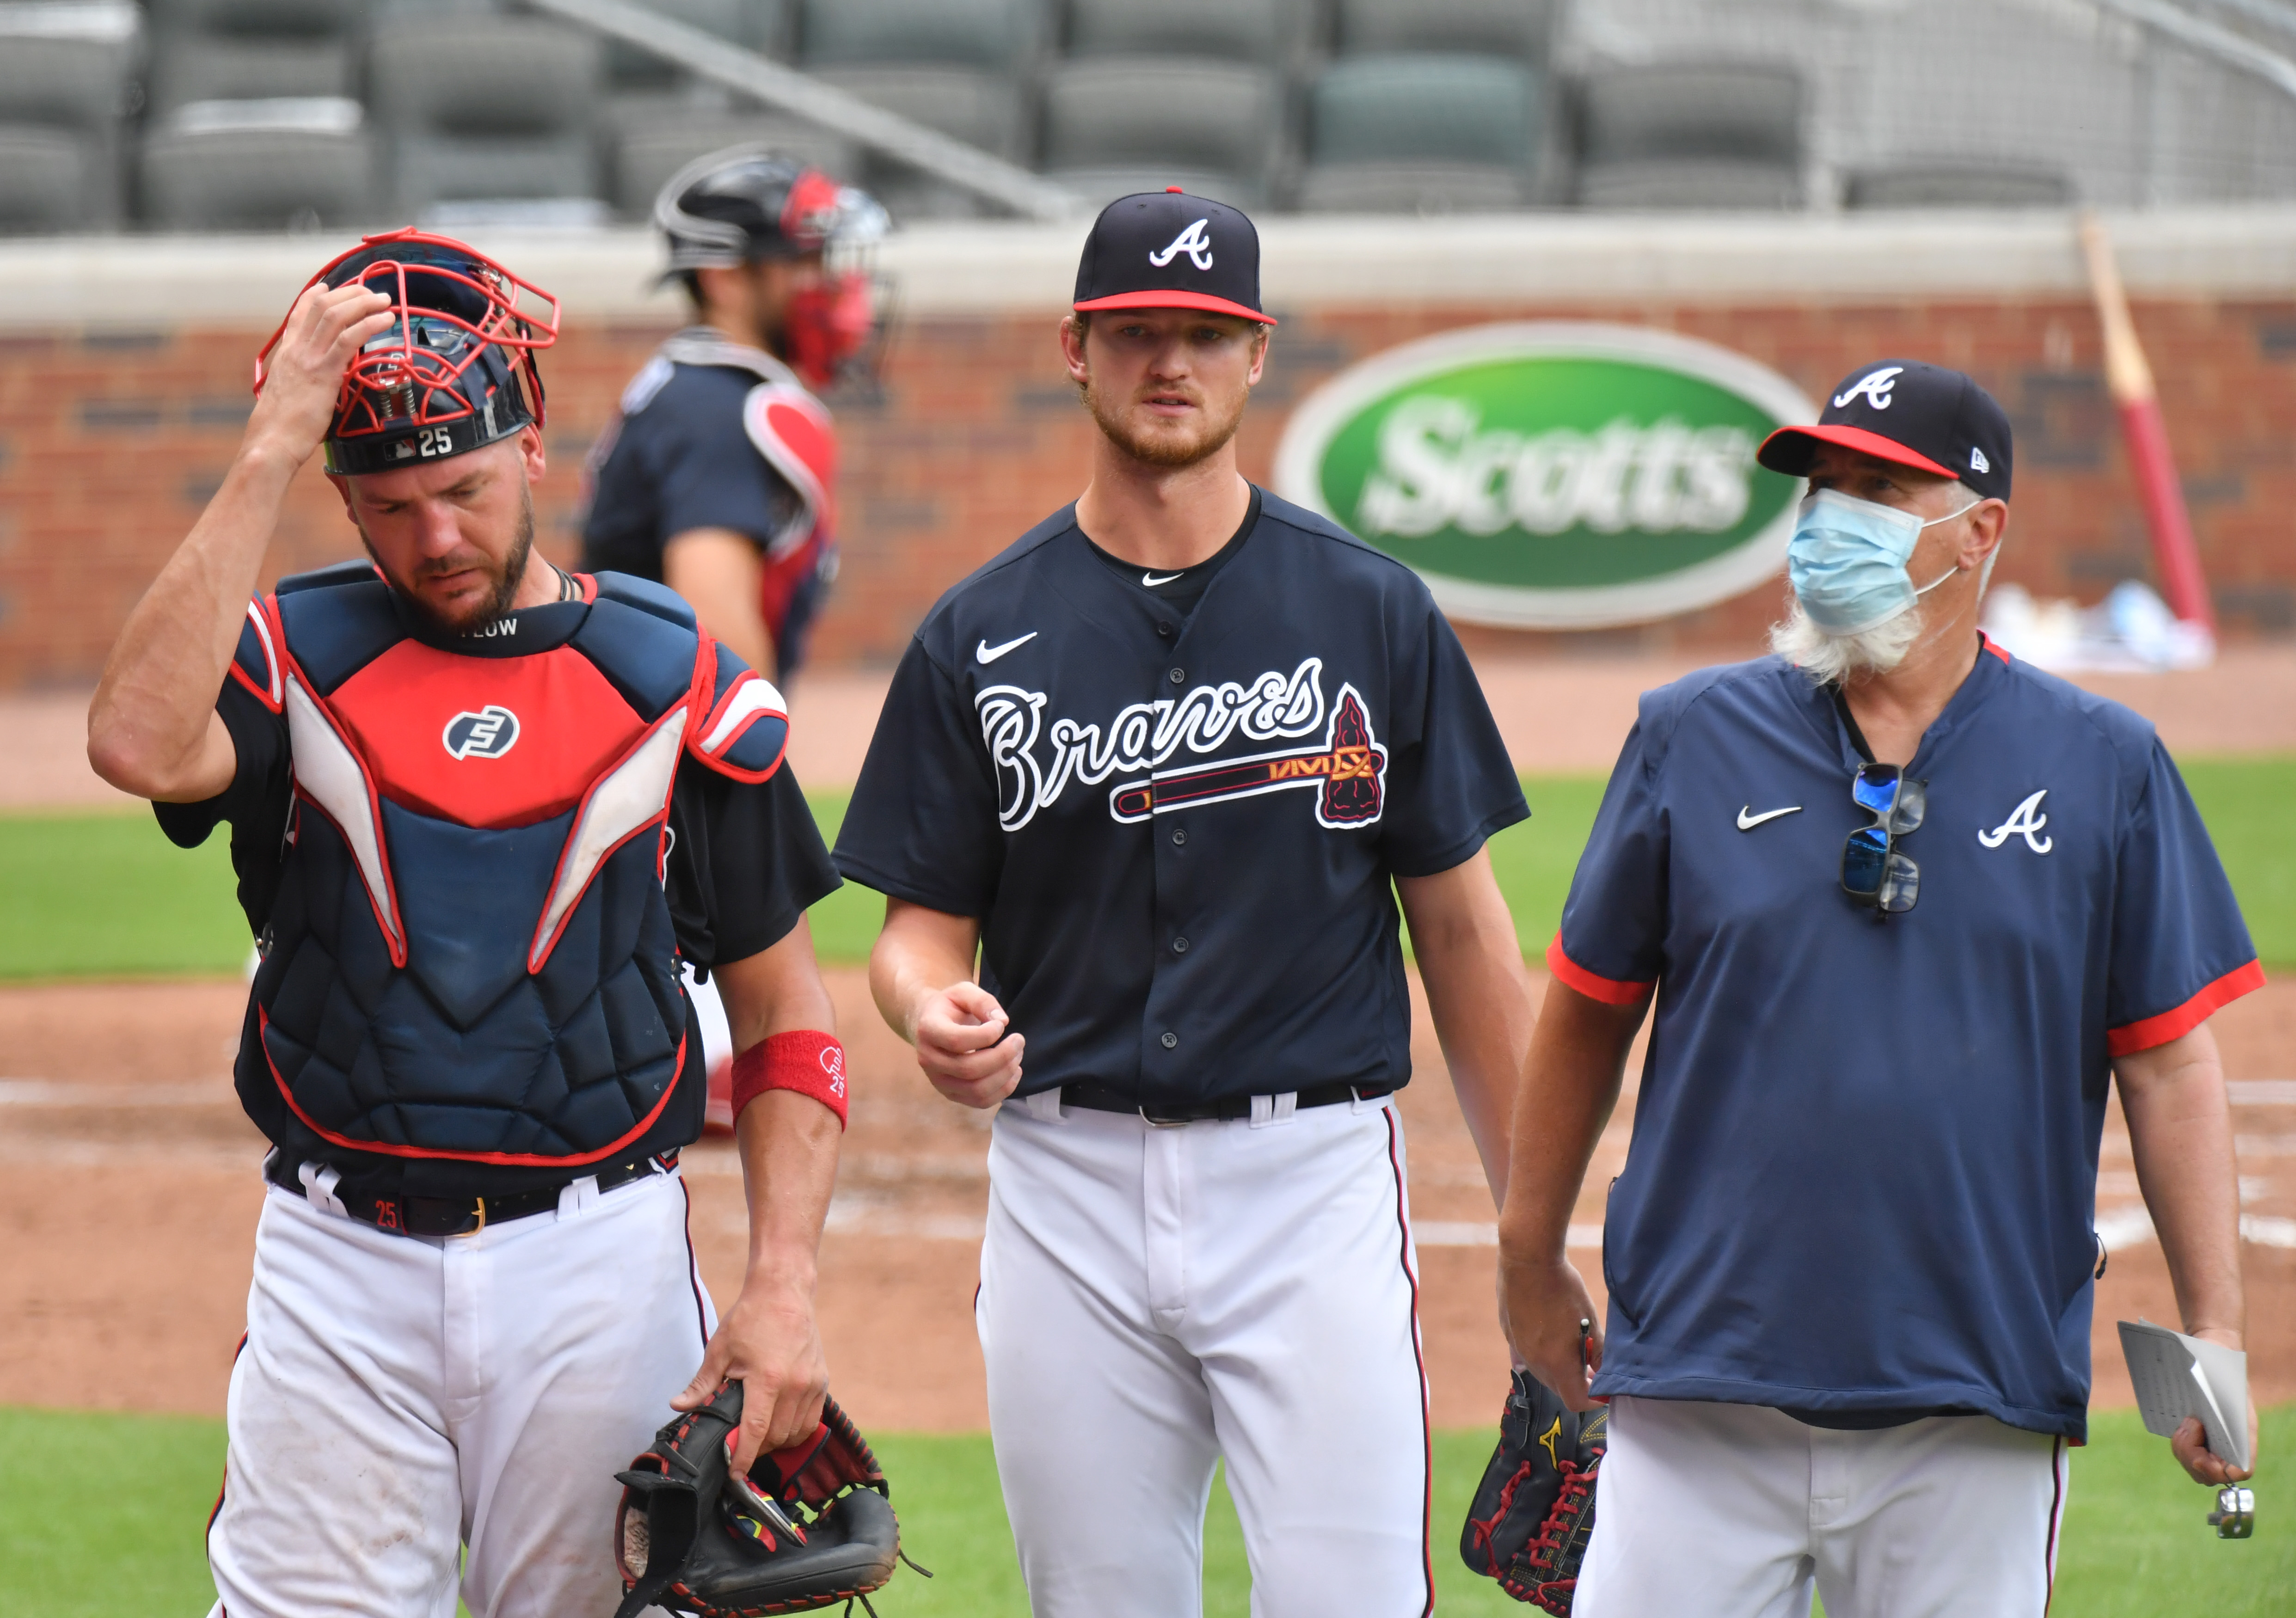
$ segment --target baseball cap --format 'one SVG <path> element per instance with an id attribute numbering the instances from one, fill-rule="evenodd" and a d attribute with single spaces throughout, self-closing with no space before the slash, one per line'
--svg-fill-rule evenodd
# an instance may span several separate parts
<path id="1" fill-rule="evenodd" d="M 1829 443 L 1960 482 L 1981 497 L 2008 499 L 2012 482 L 2012 437 L 2009 421 L 1998 403 L 1975 381 L 1962 372 L 1914 360 L 1886 359 L 1852 372 L 1831 395 L 1816 425 L 1782 428 L 1767 437 L 1756 457 L 1764 468 L 1794 476 L 1806 476 L 1817 443 Z"/>
<path id="2" fill-rule="evenodd" d="M 1172 187 L 1161 192 L 1144 192 L 1119 198 L 1101 211 L 1086 240 L 1079 263 L 1073 308 L 1080 312 L 1125 308 L 1192 308 L 1233 315 L 1272 325 L 1277 323 L 1259 308 L 1259 245 L 1255 225 L 1240 209 Z"/>

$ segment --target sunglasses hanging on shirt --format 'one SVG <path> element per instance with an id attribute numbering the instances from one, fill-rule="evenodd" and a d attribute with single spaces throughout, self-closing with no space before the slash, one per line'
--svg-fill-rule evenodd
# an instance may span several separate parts
<path id="1" fill-rule="evenodd" d="M 1925 782 L 1906 778 L 1895 764 L 1866 763 L 1852 780 L 1852 800 L 1876 818 L 1874 824 L 1853 831 L 1845 843 L 1840 885 L 1852 898 L 1872 906 L 1882 915 L 1905 913 L 1917 903 L 1920 876 L 1918 863 L 1895 848 L 1896 839 L 1920 828 L 1925 810 Z"/>

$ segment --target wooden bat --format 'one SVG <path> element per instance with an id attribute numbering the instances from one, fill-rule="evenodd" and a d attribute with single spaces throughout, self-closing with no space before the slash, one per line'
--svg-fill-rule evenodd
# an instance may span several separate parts
<path id="1" fill-rule="evenodd" d="M 2079 227 L 2090 286 L 2102 323 L 2108 389 L 2116 404 L 2145 513 L 2149 534 L 2169 606 L 2178 619 L 2202 626 L 2213 636 L 2216 622 L 2185 501 L 2159 405 L 2152 375 L 2135 331 L 2110 241 L 2102 222 L 2092 213 L 2083 213 Z"/>

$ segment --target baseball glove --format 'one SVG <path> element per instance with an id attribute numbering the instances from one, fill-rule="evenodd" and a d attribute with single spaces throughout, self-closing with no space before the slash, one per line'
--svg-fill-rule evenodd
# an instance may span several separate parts
<path id="1" fill-rule="evenodd" d="M 866 1442 L 832 1400 L 826 1401 L 816 1432 L 806 1442 L 759 1458 L 744 1475 L 729 1466 L 742 1417 L 742 1384 L 729 1379 L 709 1403 L 676 1418 L 658 1431 L 654 1444 L 616 1477 L 625 1487 L 615 1530 L 615 1554 L 627 1593 L 615 1618 L 633 1618 L 651 1605 L 701 1618 L 759 1618 L 861 1600 L 888 1582 L 902 1556 L 887 1481 Z"/>
<path id="2" fill-rule="evenodd" d="M 1462 1557 L 1471 1570 L 1493 1578 L 1514 1598 L 1559 1616 L 1570 1613 L 1577 1576 L 1594 1526 L 1595 1483 L 1606 1445 L 1607 1410 L 1582 1414 L 1567 1410 L 1557 1396 L 1527 1372 L 1517 1370 L 1502 1418 L 1501 1438 L 1470 1508 L 1461 1542 Z"/>

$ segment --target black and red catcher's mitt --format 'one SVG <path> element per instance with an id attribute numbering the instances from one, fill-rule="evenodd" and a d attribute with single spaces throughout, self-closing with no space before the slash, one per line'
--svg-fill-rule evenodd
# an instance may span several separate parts
<path id="1" fill-rule="evenodd" d="M 1608 1411 L 1572 1412 L 1554 1393 L 1525 1371 L 1516 1371 L 1502 1419 L 1501 1438 L 1470 1508 L 1461 1542 L 1462 1558 L 1472 1571 L 1494 1578 L 1509 1595 L 1554 1614 L 1567 1615 L 1594 1523 L 1595 1482 L 1606 1444 Z"/>
<path id="2" fill-rule="evenodd" d="M 820 1425 L 806 1442 L 758 1458 L 745 1475 L 734 1472 L 729 1462 L 741 1421 L 742 1384 L 728 1380 L 709 1403 L 676 1418 L 658 1431 L 654 1445 L 616 1476 L 625 1488 L 615 1527 L 615 1553 L 627 1593 L 615 1618 L 634 1618 L 650 1606 L 706 1618 L 758 1618 L 860 1601 L 889 1581 L 902 1554 L 887 1480 L 867 1443 L 833 1400 L 825 1401 Z"/>

